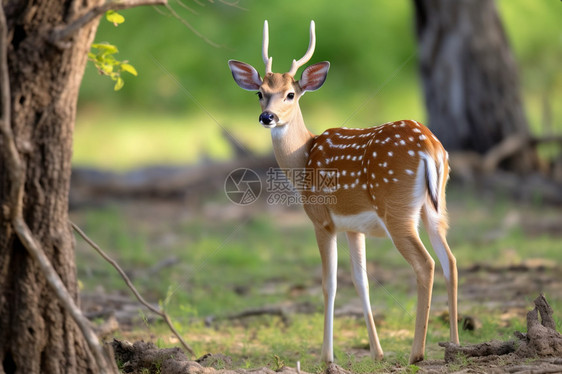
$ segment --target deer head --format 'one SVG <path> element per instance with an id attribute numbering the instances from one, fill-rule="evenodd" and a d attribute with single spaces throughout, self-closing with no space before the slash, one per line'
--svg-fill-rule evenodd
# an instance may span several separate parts
<path id="1" fill-rule="evenodd" d="M 262 58 L 266 66 L 264 79 L 262 79 L 256 69 L 250 65 L 239 61 L 229 60 L 229 67 L 237 84 L 243 89 L 257 92 L 262 112 L 259 117 L 259 121 L 265 128 L 271 128 L 288 125 L 300 116 L 299 98 L 306 92 L 318 90 L 325 81 L 330 66 L 329 62 L 322 62 L 309 66 L 303 71 L 301 79 L 297 81 L 294 77 L 300 67 L 307 63 L 311 58 L 314 52 L 316 42 L 314 20 L 310 25 L 310 43 L 307 51 L 301 59 L 293 61 L 291 68 L 288 72 L 283 74 L 272 72 L 272 57 L 268 57 L 268 22 L 264 21 Z"/>

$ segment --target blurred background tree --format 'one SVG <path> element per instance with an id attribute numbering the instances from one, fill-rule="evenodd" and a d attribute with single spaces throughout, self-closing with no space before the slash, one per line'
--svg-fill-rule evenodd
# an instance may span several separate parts
<path id="1" fill-rule="evenodd" d="M 416 18 L 416 33 L 418 41 L 420 73 L 424 89 L 429 125 L 448 151 L 469 150 L 484 154 L 512 135 L 528 136 L 530 132 L 521 97 L 517 66 L 494 2 L 490 0 L 469 1 L 463 0 L 414 0 Z M 527 172 L 536 169 L 538 164 L 534 148 L 525 148 L 512 157 L 509 168 Z"/>

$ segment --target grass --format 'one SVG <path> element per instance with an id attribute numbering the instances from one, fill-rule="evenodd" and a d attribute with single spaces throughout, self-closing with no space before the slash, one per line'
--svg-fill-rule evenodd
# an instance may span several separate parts
<path id="1" fill-rule="evenodd" d="M 299 360 L 303 370 L 314 372 L 323 371 L 319 359 L 323 324 L 319 261 L 312 228 L 300 211 L 279 211 L 263 208 L 230 212 L 218 196 L 198 210 L 185 215 L 181 206 L 140 206 L 133 203 L 75 212 L 73 219 L 123 266 L 146 297 L 165 306 L 175 320 L 178 328 L 199 355 L 209 352 L 225 354 L 232 357 L 236 367 L 275 367 L 283 363 L 293 367 Z M 388 240 L 372 239 L 368 243 L 368 259 L 371 282 L 371 299 L 386 360 L 380 363 L 372 363 L 368 355 L 368 338 L 363 319 L 348 316 L 335 319 L 335 344 L 337 363 L 356 372 L 387 371 L 396 366 L 413 373 L 417 368 L 407 363 L 413 336 L 415 309 L 415 282 L 408 266 Z M 474 264 L 516 265 L 531 258 L 538 258 L 557 263 L 559 258 L 559 239 L 546 235 L 528 235 L 520 224 L 507 225 L 510 216 L 524 213 L 528 217 L 557 217 L 561 212 L 542 206 L 519 206 L 506 199 L 489 200 L 460 187 L 450 188 L 449 206 L 451 217 L 450 243 L 462 270 Z M 459 299 L 460 314 L 475 316 L 483 326 L 475 331 L 459 331 L 462 343 L 474 343 L 494 339 L 510 339 L 514 330 L 525 331 L 524 310 L 509 314 L 503 309 L 492 309 L 485 303 L 470 303 Z M 77 261 L 79 278 L 85 292 L 125 290 L 124 285 L 110 267 L 92 253 L 83 242 L 78 241 Z M 439 269 L 435 277 L 434 298 L 426 349 L 427 359 L 442 359 L 444 353 L 437 343 L 448 340 L 448 325 L 439 316 L 446 307 L 442 297 L 446 294 L 444 281 Z M 224 318 L 241 311 L 267 305 L 307 305 L 311 313 L 291 315 L 287 323 L 277 316 L 263 316 L 231 321 Z M 339 249 L 340 279 L 335 309 L 357 301 L 349 273 L 349 260 L 344 239 L 340 238 Z M 132 331 L 120 332 L 129 339 L 159 337 L 159 345 L 169 346 L 177 343 L 161 323 L 139 318 L 139 323 Z M 147 275 L 153 265 L 169 257 L 177 258 L 173 266 L 155 274 Z M 562 310 L 562 300 L 553 299 L 551 304 L 556 311 Z M 534 295 L 520 295 L 526 299 L 526 305 L 532 305 Z M 214 321 L 210 327 L 204 323 L 211 315 Z M 461 273 L 461 288 L 468 278 Z"/>

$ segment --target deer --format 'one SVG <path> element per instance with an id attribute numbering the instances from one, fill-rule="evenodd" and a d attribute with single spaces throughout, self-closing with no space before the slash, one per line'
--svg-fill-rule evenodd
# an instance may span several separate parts
<path id="1" fill-rule="evenodd" d="M 324 331 L 320 358 L 327 363 L 334 363 L 333 344 L 334 305 L 337 285 L 337 232 L 345 232 L 349 247 L 353 283 L 360 299 L 369 337 L 370 353 L 373 360 L 381 360 L 383 356 L 371 308 L 366 260 L 365 236 L 389 237 L 398 251 L 411 266 L 416 276 L 417 300 L 414 336 L 409 361 L 413 364 L 424 359 L 424 355 L 434 276 L 435 263 L 419 237 L 418 226 L 421 219 L 443 271 L 447 287 L 451 342 L 459 345 L 457 314 L 457 265 L 446 239 L 448 227 L 445 192 L 449 174 L 449 156 L 440 142 L 427 127 L 414 120 L 402 120 L 366 128 L 329 128 L 319 135 L 312 134 L 306 127 L 298 101 L 306 92 L 318 90 L 324 83 L 330 66 L 330 62 L 321 62 L 305 67 L 299 80 L 294 80 L 298 69 L 309 62 L 314 52 L 316 43 L 315 23 L 311 20 L 309 48 L 301 59 L 293 61 L 288 73 L 272 73 L 272 58 L 268 55 L 269 39 L 268 22 L 264 21 L 262 55 L 266 70 L 263 79 L 253 66 L 236 60 L 229 60 L 228 64 L 235 81 L 243 90 L 256 91 L 262 111 L 258 120 L 264 128 L 270 129 L 274 155 L 282 171 L 301 169 L 312 170 L 314 175 L 331 173 L 334 181 L 331 186 L 325 186 L 315 177 L 299 191 L 304 199 L 303 207 L 314 228 L 321 259 L 324 306 Z M 336 197 L 332 199 L 309 199 L 320 194 Z M 286 173 L 289 180 L 295 185 L 294 173 Z"/>

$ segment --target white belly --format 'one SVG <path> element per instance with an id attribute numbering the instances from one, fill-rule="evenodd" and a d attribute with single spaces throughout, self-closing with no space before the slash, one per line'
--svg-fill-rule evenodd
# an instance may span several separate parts
<path id="1" fill-rule="evenodd" d="M 338 215 L 331 212 L 331 216 L 337 231 L 351 231 L 364 233 L 369 236 L 373 236 L 378 237 L 387 235 L 386 227 L 380 217 L 373 211 L 367 211 L 352 215 Z"/>

